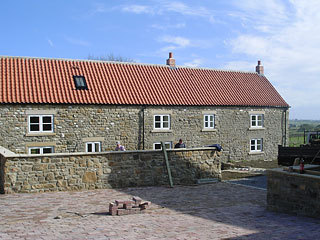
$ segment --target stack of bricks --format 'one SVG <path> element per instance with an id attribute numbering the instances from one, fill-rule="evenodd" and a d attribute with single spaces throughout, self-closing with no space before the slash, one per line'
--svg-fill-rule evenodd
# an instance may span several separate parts
<path id="1" fill-rule="evenodd" d="M 143 213 L 150 207 L 151 203 L 152 202 L 145 201 L 147 202 L 142 202 L 142 199 L 138 197 L 133 197 L 132 200 L 117 200 L 113 203 L 110 203 L 109 206 L 109 214 L 113 216 L 117 215 L 121 216 L 122 215 L 126 215 L 139 213 Z"/>

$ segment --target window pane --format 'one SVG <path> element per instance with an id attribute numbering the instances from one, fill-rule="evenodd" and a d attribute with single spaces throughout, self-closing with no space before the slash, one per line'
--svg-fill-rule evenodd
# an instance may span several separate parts
<path id="1" fill-rule="evenodd" d="M 163 121 L 169 121 L 169 116 L 163 116 Z"/>
<path id="2" fill-rule="evenodd" d="M 165 143 L 165 145 L 166 149 L 170 149 L 171 148 L 171 144 L 169 143 Z"/>
<path id="3" fill-rule="evenodd" d="M 100 152 L 100 144 L 99 143 L 95 143 L 95 152 Z"/>
<path id="4" fill-rule="evenodd" d="M 254 115 L 252 115 L 252 121 L 255 121 L 256 120 L 256 116 Z"/>
<path id="5" fill-rule="evenodd" d="M 87 152 L 92 152 L 92 145 L 93 144 L 89 143 L 87 145 Z"/>
<path id="6" fill-rule="evenodd" d="M 43 131 L 51 131 L 52 129 L 52 125 L 50 124 L 43 124 Z"/>
<path id="7" fill-rule="evenodd" d="M 157 149 L 155 150 L 160 149 L 161 149 L 161 144 L 157 143 L 158 144 L 154 144 L 154 149 Z"/>
<path id="8" fill-rule="evenodd" d="M 208 115 L 205 115 L 205 122 L 209 121 L 208 120 Z"/>
<path id="9" fill-rule="evenodd" d="M 160 122 L 156 122 L 155 124 L 155 128 L 161 128 L 161 126 Z"/>
<path id="10" fill-rule="evenodd" d="M 210 121 L 214 122 L 212 121 L 214 121 L 214 116 L 212 114 L 210 117 Z"/>
<path id="11" fill-rule="evenodd" d="M 206 120 L 205 124 L 205 128 L 208 128 L 209 126 L 208 122 Z"/>
<path id="12" fill-rule="evenodd" d="M 255 140 L 251 140 L 251 145 L 255 145 Z"/>
<path id="13" fill-rule="evenodd" d="M 262 115 L 258 115 L 258 120 L 261 121 L 262 119 Z"/>
<path id="14" fill-rule="evenodd" d="M 155 116 L 155 121 L 161 121 L 161 117 L 159 116 Z"/>
<path id="15" fill-rule="evenodd" d="M 30 150 L 30 153 L 33 154 L 40 154 L 40 148 L 34 148 Z"/>
<path id="16" fill-rule="evenodd" d="M 169 128 L 169 123 L 167 122 L 163 122 L 163 128 Z"/>
<path id="17" fill-rule="evenodd" d="M 210 122 L 210 128 L 213 128 L 214 127 L 214 123 L 212 122 Z"/>
<path id="18" fill-rule="evenodd" d="M 39 125 L 30 125 L 30 131 L 40 131 Z"/>
<path id="19" fill-rule="evenodd" d="M 76 77 L 76 85 L 79 87 L 84 87 L 85 86 L 84 81 L 85 80 L 81 77 Z"/>
<path id="20" fill-rule="evenodd" d="M 39 117 L 30 117 L 30 123 L 39 123 Z"/>
<path id="21" fill-rule="evenodd" d="M 46 153 L 52 153 L 52 148 L 50 147 L 44 147 L 43 150 L 44 155 Z"/>
<path id="22" fill-rule="evenodd" d="M 43 117 L 42 121 L 44 122 L 42 123 L 52 123 L 52 117 L 50 116 L 47 116 Z"/>

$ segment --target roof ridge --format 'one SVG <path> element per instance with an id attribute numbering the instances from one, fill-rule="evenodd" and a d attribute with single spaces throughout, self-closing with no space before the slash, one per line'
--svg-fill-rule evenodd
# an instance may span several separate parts
<path id="1" fill-rule="evenodd" d="M 205 70 L 218 71 L 229 72 L 244 73 L 257 74 L 259 73 L 248 71 L 237 70 L 223 69 L 218 69 L 206 67 L 197 67 L 185 66 L 177 65 L 176 67 L 172 67 L 165 64 L 161 64 L 143 63 L 129 62 L 109 61 L 99 60 L 85 59 L 81 59 L 61 58 L 39 57 L 20 56 L 16 56 L 0 55 L 0 59 L 3 58 L 10 58 L 31 59 L 37 59 L 50 60 L 71 61 L 91 62 L 104 63 L 120 64 L 127 65 L 131 65 L 152 66 L 160 67 L 173 68 L 182 68 L 200 70 Z"/>

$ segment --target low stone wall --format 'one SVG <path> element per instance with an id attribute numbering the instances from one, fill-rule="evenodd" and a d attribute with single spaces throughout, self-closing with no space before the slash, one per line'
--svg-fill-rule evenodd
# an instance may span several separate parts
<path id="1" fill-rule="evenodd" d="M 90 189 L 111 188 L 141 186 L 166 185 L 169 181 L 163 153 L 160 149 L 150 151 L 134 151 L 118 152 L 88 153 L 47 154 L 42 156 L 18 155 L 2 156 L 4 183 L 3 185 L 5 193 L 20 192 L 28 193 L 32 192 L 61 191 Z M 174 185 L 175 184 L 187 184 L 194 183 L 196 179 L 221 177 L 221 166 L 219 154 L 214 148 L 199 148 L 195 149 L 176 149 L 167 151 Z"/>
<path id="2" fill-rule="evenodd" d="M 290 172 L 284 171 L 281 167 L 276 169 L 268 170 L 267 173 L 268 182 L 267 203 L 267 209 L 273 211 L 295 214 L 300 215 L 320 218 L 320 176 L 318 176 L 307 174 L 302 174 L 294 172 Z"/>

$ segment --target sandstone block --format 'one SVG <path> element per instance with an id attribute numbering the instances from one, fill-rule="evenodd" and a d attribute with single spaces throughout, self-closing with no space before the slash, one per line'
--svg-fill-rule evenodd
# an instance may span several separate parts
<path id="1" fill-rule="evenodd" d="M 95 172 L 88 172 L 88 171 L 84 173 L 82 180 L 83 183 L 95 183 L 97 181 L 97 177 Z"/>

